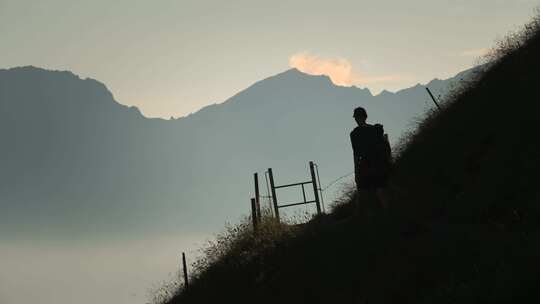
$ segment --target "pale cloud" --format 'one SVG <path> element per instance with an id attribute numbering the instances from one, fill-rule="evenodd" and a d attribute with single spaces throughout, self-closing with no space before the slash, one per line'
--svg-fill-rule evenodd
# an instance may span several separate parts
<path id="1" fill-rule="evenodd" d="M 474 49 L 470 49 L 464 50 L 458 54 L 460 55 L 458 56 L 467 57 L 480 57 L 488 54 L 489 53 L 489 49 L 487 48 L 478 48 Z"/>
<path id="2" fill-rule="evenodd" d="M 342 86 L 363 85 L 401 81 L 405 78 L 400 75 L 367 76 L 353 69 L 352 65 L 347 59 L 341 58 L 325 58 L 305 52 L 292 55 L 289 59 L 289 65 L 307 74 L 314 75 L 325 75 L 329 77 L 334 84 Z"/>
<path id="3" fill-rule="evenodd" d="M 357 77 L 353 72 L 351 63 L 348 60 L 339 58 L 335 59 L 329 59 L 309 54 L 310 53 L 299 53 L 292 55 L 289 59 L 289 65 L 305 73 L 313 75 L 328 75 L 336 85 L 342 85 L 349 86 L 355 84 L 357 81 Z"/>

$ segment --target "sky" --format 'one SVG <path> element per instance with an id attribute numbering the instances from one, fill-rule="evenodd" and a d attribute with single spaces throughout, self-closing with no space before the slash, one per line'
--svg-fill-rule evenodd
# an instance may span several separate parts
<path id="1" fill-rule="evenodd" d="M 89 77 L 104 82 L 121 104 L 137 106 L 146 117 L 182 117 L 209 104 L 222 102 L 257 81 L 295 67 L 307 73 L 329 75 L 337 85 L 367 87 L 376 93 L 384 89 L 394 91 L 437 78 L 449 77 L 478 63 L 481 56 L 500 39 L 519 28 L 530 19 L 540 0 L 419 0 L 397 1 L 380 0 L 322 1 L 258 1 L 252 0 L 234 1 L 176 0 L 172 1 L 101 0 L 85 1 L 63 0 L 0 0 L 0 69 L 30 65 L 55 70 L 69 70 L 84 78 Z M 193 235 L 151 239 L 92 242 L 84 240 L 74 243 L 20 241 L 0 243 L 0 304 L 35 303 L 53 304 L 76 303 L 146 303 L 153 288 L 161 282 L 173 280 L 179 267 L 180 247 L 193 257 L 206 236 Z"/>
<path id="2" fill-rule="evenodd" d="M 55 0 L 50 1 L 0 0 L 0 68 L 31 65 L 56 70 L 70 70 L 84 78 L 89 77 L 104 82 L 120 103 L 137 106 L 146 117 L 183 117 L 209 104 L 220 103 L 255 82 L 293 67 L 308 73 L 329 75 L 336 85 L 367 87 L 376 93 L 384 89 L 394 91 L 437 78 L 445 78 L 476 64 L 481 56 L 500 39 L 529 20 L 540 1 L 526 0 L 421 0 L 395 1 L 381 0 L 321 1 L 204 1 L 169 1 L 99 0 L 89 1 Z"/>

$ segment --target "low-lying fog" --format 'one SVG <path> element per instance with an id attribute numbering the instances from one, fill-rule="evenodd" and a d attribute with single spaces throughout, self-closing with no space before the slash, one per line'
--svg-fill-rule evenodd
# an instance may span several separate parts
<path id="1" fill-rule="evenodd" d="M 138 304 L 150 302 L 155 291 L 165 283 L 177 280 L 181 261 L 181 252 L 186 250 L 188 258 L 193 260 L 204 241 L 210 237 L 207 235 L 180 235 L 162 238 L 130 240 L 81 242 L 55 241 L 0 241 L 0 303 L 5 304 L 37 303 L 44 304 L 93 304 L 97 303 Z"/>

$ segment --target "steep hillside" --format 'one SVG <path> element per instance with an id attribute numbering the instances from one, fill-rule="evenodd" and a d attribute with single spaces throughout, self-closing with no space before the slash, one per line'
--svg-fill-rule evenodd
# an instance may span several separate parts
<path id="1" fill-rule="evenodd" d="M 394 142 L 409 125 L 412 118 L 423 113 L 431 104 L 421 85 L 398 92 L 373 96 L 367 89 L 339 87 L 332 84 L 328 77 L 307 75 L 293 69 L 260 81 L 220 104 L 209 106 L 194 114 L 175 120 L 147 119 L 135 108 L 129 108 L 117 103 L 104 85 L 92 79 L 81 79 L 72 73 L 25 67 L 0 71 L 0 135 L 2 139 L 0 181 L 0 239 L 20 235 L 28 237 L 53 236 L 78 238 L 98 235 L 210 232 L 220 229 L 226 220 L 235 220 L 245 210 L 253 173 L 274 166 L 280 183 L 303 177 L 307 160 L 314 159 L 320 164 L 323 183 L 350 171 L 350 149 L 348 145 L 348 131 L 352 128 L 351 109 L 360 104 L 369 108 L 372 121 L 392 117 L 384 124 Z M 428 85 L 436 92 L 442 94 L 468 71 L 448 80 L 435 80 Z"/>
<path id="2" fill-rule="evenodd" d="M 421 125 L 416 133 L 404 143 L 396 161 L 389 190 L 391 205 L 389 212 L 378 211 L 369 197 L 359 196 L 365 209 L 356 216 L 352 202 L 358 194 L 350 192 L 332 213 L 315 219 L 302 228 L 275 225 L 268 218 L 261 233 L 255 238 L 245 223 L 219 237 L 217 243 L 206 250 L 206 256 L 196 264 L 197 269 L 187 290 L 181 289 L 167 303 L 451 303 L 532 303 L 540 300 L 537 289 L 540 278 L 540 265 L 537 260 L 540 255 L 540 196 L 536 177 L 540 171 L 540 156 L 537 132 L 539 104 L 534 92 L 540 79 L 540 16 L 519 33 L 500 43 L 492 55 L 488 69 L 475 80 L 455 91 L 451 100 L 439 111 L 434 111 Z"/>

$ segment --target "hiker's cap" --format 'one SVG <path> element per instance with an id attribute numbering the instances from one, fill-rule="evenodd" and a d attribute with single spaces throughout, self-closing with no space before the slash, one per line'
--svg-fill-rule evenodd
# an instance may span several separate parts
<path id="1" fill-rule="evenodd" d="M 367 118 L 367 113 L 365 109 L 361 107 L 358 107 L 354 109 L 354 112 L 353 117 L 358 117 Z"/>

